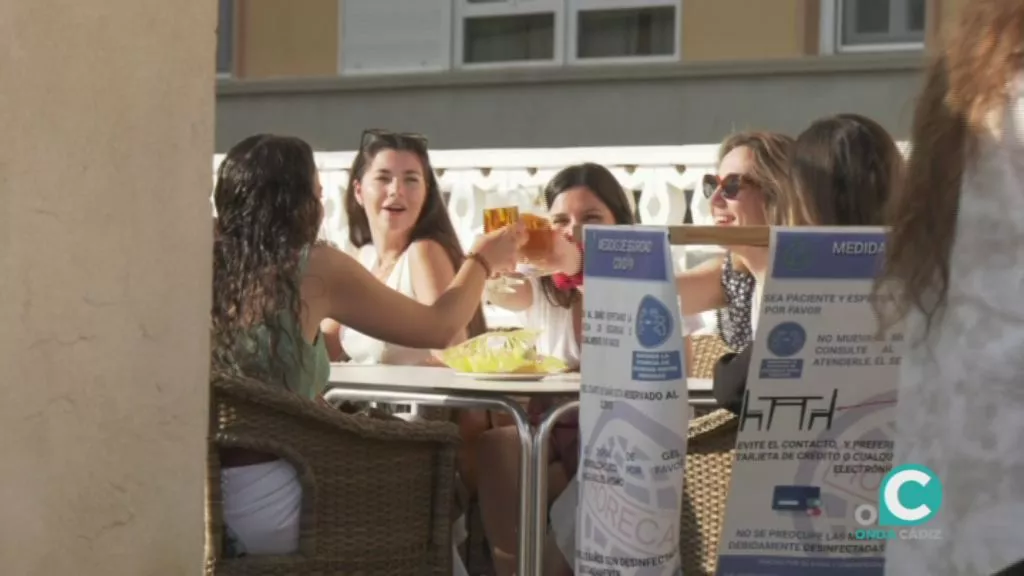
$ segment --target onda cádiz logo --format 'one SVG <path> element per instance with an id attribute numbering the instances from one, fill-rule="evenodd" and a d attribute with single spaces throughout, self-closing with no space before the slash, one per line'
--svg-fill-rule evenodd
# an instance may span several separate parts
<path id="1" fill-rule="evenodd" d="M 941 538 L 940 530 L 919 527 L 934 518 L 941 506 L 943 499 L 943 488 L 939 477 L 928 467 L 915 464 L 896 466 L 883 478 L 879 488 L 877 508 L 870 504 L 862 504 L 855 509 L 854 516 L 857 523 L 865 528 L 856 530 L 855 538 L 859 540 L 933 540 Z"/>

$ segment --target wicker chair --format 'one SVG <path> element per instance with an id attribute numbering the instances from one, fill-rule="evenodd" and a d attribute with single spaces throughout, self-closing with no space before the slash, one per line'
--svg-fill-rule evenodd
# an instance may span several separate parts
<path id="1" fill-rule="evenodd" d="M 725 410 L 716 410 L 691 421 L 689 427 L 685 473 L 684 498 L 680 524 L 681 534 L 680 547 L 684 574 L 689 575 L 714 575 L 717 564 L 718 545 L 725 514 L 726 502 L 730 486 L 738 423 L 737 417 Z M 716 334 L 693 336 L 693 365 L 691 376 L 712 379 L 715 364 L 721 356 L 730 351 Z"/>
<path id="2" fill-rule="evenodd" d="M 448 423 L 426 422 L 412 423 L 348 415 L 252 380 L 215 379 L 211 388 L 211 440 L 208 452 L 206 544 L 206 576 L 385 575 L 451 575 L 452 565 L 451 534 L 456 450 L 459 442 L 457 427 Z M 278 455 L 296 467 L 303 490 L 299 552 L 289 555 L 226 558 L 223 552 L 223 526 L 218 448 L 240 447 Z"/>
<path id="3" fill-rule="evenodd" d="M 712 379 L 715 365 L 720 357 L 731 351 L 717 335 L 696 335 L 691 337 L 692 348 L 693 352 L 692 365 L 689 372 L 691 377 Z"/>

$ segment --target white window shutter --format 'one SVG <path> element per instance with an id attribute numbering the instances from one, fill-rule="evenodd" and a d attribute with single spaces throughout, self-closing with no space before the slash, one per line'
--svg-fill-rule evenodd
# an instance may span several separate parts
<path id="1" fill-rule="evenodd" d="M 340 0 L 341 36 L 339 44 L 340 52 L 341 73 L 346 75 L 442 71 L 450 68 L 451 46 L 452 0 Z"/>

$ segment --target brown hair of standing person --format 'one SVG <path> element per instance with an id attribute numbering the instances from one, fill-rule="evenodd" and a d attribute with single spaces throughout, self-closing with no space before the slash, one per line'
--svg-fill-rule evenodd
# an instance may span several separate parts
<path id="1" fill-rule="evenodd" d="M 794 204 L 803 211 L 802 219 L 804 223 L 819 226 L 878 226 L 883 224 L 885 205 L 904 170 L 904 159 L 889 133 L 875 121 L 857 114 L 840 114 L 816 120 L 798 136 L 794 147 L 791 178 L 794 191 Z"/>
<path id="2" fill-rule="evenodd" d="M 926 332 L 943 310 L 949 286 L 950 260 L 960 199 L 961 182 L 966 166 L 977 159 L 978 135 L 986 131 L 1001 130 L 1003 109 L 1011 82 L 1024 63 L 1024 0 L 972 0 L 964 6 L 959 24 L 942 51 L 934 57 L 927 70 L 923 89 L 917 103 L 911 134 L 912 149 L 905 177 L 894 193 L 887 211 L 887 221 L 891 227 L 883 273 L 876 284 L 875 307 L 883 329 L 891 326 L 916 307 L 926 317 Z"/>

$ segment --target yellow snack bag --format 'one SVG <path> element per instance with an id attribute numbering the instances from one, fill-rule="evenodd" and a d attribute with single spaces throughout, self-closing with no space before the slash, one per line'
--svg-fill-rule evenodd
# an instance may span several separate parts
<path id="1" fill-rule="evenodd" d="M 538 356 L 534 345 L 540 332 L 529 329 L 517 329 L 509 331 L 497 331 L 487 332 L 441 352 L 441 359 L 449 367 L 459 372 L 470 373 L 551 373 L 563 371 L 567 368 L 564 363 L 555 358 Z"/>

